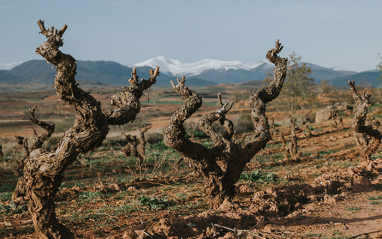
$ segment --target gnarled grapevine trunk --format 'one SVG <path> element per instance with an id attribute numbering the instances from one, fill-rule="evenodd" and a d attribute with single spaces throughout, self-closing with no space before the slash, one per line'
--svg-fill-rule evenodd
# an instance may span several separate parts
<path id="1" fill-rule="evenodd" d="M 154 70 L 150 70 L 150 79 L 139 81 L 134 68 L 132 77 L 129 81 L 131 86 L 114 95 L 111 102 L 113 109 L 105 110 L 101 108 L 101 104 L 88 93 L 79 88 L 75 80 L 77 62 L 72 56 L 62 53 L 58 48 L 63 45 L 62 36 L 67 28 L 66 24 L 59 32 L 52 27 L 46 30 L 43 21 L 39 20 L 38 24 L 42 34 L 47 37 L 47 41 L 37 48 L 36 53 L 41 55 L 50 63 L 56 66 L 57 71 L 55 81 L 56 92 L 60 99 L 67 102 L 74 107 L 76 114 L 74 125 L 64 134 L 56 150 L 52 152 L 45 151 L 40 147 L 31 151 L 29 157 L 25 159 L 24 174 L 26 184 L 27 194 L 30 200 L 30 211 L 36 232 L 40 238 L 74 238 L 73 233 L 58 222 L 55 213 L 55 196 L 63 179 L 65 169 L 76 159 L 79 154 L 88 152 L 101 145 L 109 130 L 109 125 L 120 125 L 134 121 L 140 110 L 140 104 L 139 100 L 145 90 L 156 82 L 156 77 L 159 73 L 159 66 Z"/>
<path id="2" fill-rule="evenodd" d="M 356 141 L 359 148 L 364 161 L 369 162 L 371 158 L 371 155 L 375 153 L 378 148 L 380 144 L 382 139 L 382 135 L 378 128 L 380 125 L 380 121 L 373 121 L 371 125 L 366 125 L 366 120 L 368 111 L 368 107 L 370 104 L 369 98 L 372 96 L 366 93 L 366 89 L 360 96 L 357 91 L 355 87 L 355 82 L 348 81 L 352 92 L 353 98 L 356 104 L 355 109 L 354 117 L 352 123 L 352 127 L 355 133 Z M 359 138 L 357 134 L 361 134 Z"/>
<path id="3" fill-rule="evenodd" d="M 138 166 L 142 165 L 146 157 L 145 156 L 146 142 L 144 134 L 152 127 L 150 126 L 145 126 L 147 127 L 142 127 L 140 130 L 140 137 L 138 138 L 135 136 L 129 135 L 125 135 L 127 143 L 125 147 L 122 151 L 126 157 L 132 156 L 137 157 L 138 161 Z"/>
<path id="4" fill-rule="evenodd" d="M 171 82 L 174 89 L 181 97 L 183 101 L 183 105 L 174 113 L 169 124 L 165 130 L 164 139 L 166 146 L 175 149 L 181 153 L 184 158 L 188 158 L 193 163 L 195 167 L 204 177 L 204 191 L 210 204 L 214 208 L 219 207 L 223 201 L 232 199 L 235 194 L 235 184 L 238 180 L 245 166 L 257 152 L 261 150 L 271 138 L 269 130 L 268 120 L 265 114 L 266 104 L 276 98 L 279 94 L 282 88 L 286 75 L 287 67 L 287 58 L 279 58 L 278 54 L 282 48 L 281 44 L 277 40 L 276 48 L 268 51 L 267 58 L 277 66 L 274 72 L 274 78 L 267 87 L 254 92 L 250 97 L 251 117 L 255 130 L 255 137 L 248 142 L 235 143 L 232 138 L 234 130 L 233 123 L 225 116 L 233 106 L 233 102 L 223 104 L 219 93 L 218 98 L 221 107 L 214 112 L 202 116 L 198 124 L 200 129 L 211 138 L 214 144 L 210 149 L 201 144 L 191 141 L 185 137 L 186 132 L 183 126 L 184 121 L 187 119 L 202 106 L 202 98 L 185 86 L 185 76 L 181 80 L 177 79 L 178 83 L 177 85 Z M 218 121 L 224 129 L 224 133 L 220 136 L 212 127 L 212 122 Z"/>
<path id="5" fill-rule="evenodd" d="M 289 157 L 294 160 L 295 160 L 299 157 L 298 150 L 297 138 L 294 127 L 293 129 L 292 127 L 291 134 L 291 140 L 289 145 L 287 146 L 285 138 L 282 132 L 281 131 L 281 135 L 282 149 L 285 151 L 284 160 L 288 160 L 288 156 Z"/>
<path id="6" fill-rule="evenodd" d="M 38 106 L 35 106 L 29 111 L 30 117 L 29 121 L 41 127 L 45 131 L 41 134 L 37 134 L 37 132 L 35 129 L 34 132 L 35 136 L 33 140 L 32 146 L 29 148 L 27 139 L 22 137 L 17 137 L 19 145 L 23 145 L 25 151 L 23 159 L 19 160 L 17 163 L 18 165 L 15 171 L 15 175 L 18 177 L 18 181 L 16 187 L 12 196 L 12 202 L 19 203 L 23 202 L 26 198 L 26 183 L 24 175 L 24 171 L 25 163 L 26 159 L 30 157 L 30 152 L 37 149 L 42 150 L 43 143 L 49 139 L 54 131 L 55 127 L 55 124 L 49 124 L 39 120 L 35 116 L 35 112 Z"/>

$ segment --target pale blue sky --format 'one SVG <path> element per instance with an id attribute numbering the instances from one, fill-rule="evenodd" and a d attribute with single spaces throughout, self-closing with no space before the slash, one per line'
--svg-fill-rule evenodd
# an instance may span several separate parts
<path id="1" fill-rule="evenodd" d="M 250 63 L 264 60 L 267 50 L 274 46 L 275 39 L 279 39 L 285 47 L 282 56 L 290 55 L 293 51 L 301 55 L 303 61 L 327 67 L 338 67 L 349 70 L 361 71 L 374 69 L 380 60 L 378 54 L 382 52 L 382 1 L 336 0 L 307 1 L 287 0 L 264 1 L 248 0 L 138 0 L 61 0 L 0 0 L 0 62 L 5 63 L 43 58 L 35 54 L 35 49 L 45 40 L 43 36 L 38 34 L 39 30 L 36 21 L 40 19 L 44 20 L 46 27 L 53 26 L 60 29 L 66 23 L 68 28 L 64 36 L 64 46 L 61 50 L 72 55 L 79 60 L 112 60 L 124 64 L 134 64 L 158 56 L 164 56 L 186 62 L 194 62 L 202 59 L 237 60 Z"/>

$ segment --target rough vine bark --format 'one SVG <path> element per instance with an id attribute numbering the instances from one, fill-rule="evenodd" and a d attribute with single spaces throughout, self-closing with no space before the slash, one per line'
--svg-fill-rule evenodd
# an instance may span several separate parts
<path id="1" fill-rule="evenodd" d="M 19 203 L 23 202 L 26 198 L 26 184 L 23 171 L 24 169 L 26 159 L 30 157 L 30 152 L 37 149 L 42 149 L 43 143 L 49 139 L 54 131 L 55 127 L 55 124 L 49 124 L 45 122 L 38 120 L 35 115 L 36 110 L 38 106 L 34 106 L 29 112 L 30 117 L 29 121 L 39 126 L 44 130 L 42 134 L 38 134 L 36 130 L 34 130 L 35 136 L 33 140 L 32 146 L 29 148 L 27 139 L 22 137 L 17 137 L 18 144 L 23 146 L 25 152 L 23 158 L 17 162 L 17 166 L 15 170 L 15 174 L 18 178 L 18 181 L 16 187 L 12 196 L 12 202 Z"/>
<path id="2" fill-rule="evenodd" d="M 232 139 L 234 126 L 230 120 L 226 118 L 226 115 L 233 106 L 233 102 L 229 103 L 223 103 L 220 94 L 217 96 L 221 107 L 214 112 L 209 113 L 201 117 L 198 124 L 200 129 L 211 138 L 214 144 L 211 148 L 190 140 L 185 137 L 186 133 L 183 124 L 186 120 L 202 106 L 202 98 L 185 86 L 185 76 L 181 80 L 177 79 L 178 83 L 177 85 L 171 82 L 174 89 L 181 97 L 183 101 L 183 105 L 174 113 L 169 124 L 165 130 L 164 139 L 166 146 L 175 149 L 181 153 L 184 158 L 188 158 L 193 163 L 196 170 L 202 174 L 204 178 L 204 191 L 211 206 L 215 208 L 220 206 L 224 200 L 231 200 L 235 194 L 235 184 L 238 180 L 245 166 L 257 152 L 264 148 L 266 144 L 271 138 L 269 130 L 268 120 L 265 114 L 266 108 L 266 104 L 276 98 L 279 94 L 281 90 L 286 76 L 287 66 L 287 59 L 279 57 L 278 54 L 283 48 L 277 40 L 276 47 L 267 52 L 267 58 L 277 67 L 274 71 L 274 79 L 270 82 L 268 86 L 254 92 L 250 97 L 251 115 L 251 119 L 254 125 L 254 137 L 247 142 L 236 144 Z M 223 135 L 219 135 L 212 127 L 212 122 L 218 121 L 225 131 Z"/>
<path id="3" fill-rule="evenodd" d="M 360 147 L 362 156 L 365 162 L 369 162 L 372 154 L 377 150 L 380 144 L 382 139 L 382 135 L 378 128 L 381 122 L 373 120 L 371 125 L 366 125 L 366 120 L 368 111 L 368 107 L 370 103 L 369 99 L 372 95 L 366 94 L 366 88 L 362 94 L 358 93 L 355 87 L 355 82 L 348 81 L 352 92 L 353 98 L 355 101 L 355 110 L 354 117 L 352 123 L 352 128 L 356 134 L 362 134 L 362 136 L 358 137 L 355 134 L 357 143 Z M 362 137 L 363 140 L 359 139 Z"/>
<path id="4" fill-rule="evenodd" d="M 67 28 L 67 24 L 59 31 L 52 27 L 46 29 L 43 21 L 39 20 L 38 24 L 42 33 L 48 40 L 36 49 L 36 53 L 40 55 L 55 66 L 57 71 L 54 86 L 57 94 L 61 100 L 67 102 L 75 109 L 76 115 L 74 124 L 63 136 L 55 151 L 49 152 L 39 147 L 31 151 L 29 157 L 25 160 L 24 175 L 26 182 L 27 195 L 30 201 L 29 210 L 31 214 L 35 230 L 39 238 L 74 238 L 73 233 L 59 222 L 56 217 L 54 204 L 55 196 L 63 179 L 65 169 L 76 160 L 78 154 L 85 153 L 101 145 L 109 130 L 109 125 L 120 125 L 134 121 L 140 110 L 140 104 L 139 100 L 145 90 L 156 82 L 156 77 L 159 73 L 159 66 L 154 70 L 150 70 L 150 79 L 140 81 L 134 68 L 132 77 L 129 81 L 130 85 L 111 97 L 112 109 L 102 109 L 100 103 L 88 93 L 79 88 L 75 80 L 77 62 L 71 55 L 62 53 L 59 49 L 63 44 L 62 37 Z"/>

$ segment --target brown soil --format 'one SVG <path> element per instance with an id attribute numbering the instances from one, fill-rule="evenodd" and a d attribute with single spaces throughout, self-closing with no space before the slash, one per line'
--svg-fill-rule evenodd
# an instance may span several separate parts
<path id="1" fill-rule="evenodd" d="M 117 150 L 113 150 L 105 146 L 85 157 L 81 157 L 66 173 L 66 178 L 57 198 L 57 216 L 60 221 L 74 232 L 78 238 L 327 238 L 382 238 L 382 184 L 380 150 L 373 156 L 374 166 L 362 164 L 350 126 L 351 117 L 345 116 L 344 121 L 345 128 L 336 129 L 332 121 L 328 121 L 318 124 L 311 124 L 313 136 L 309 137 L 303 127 L 297 133 L 300 156 L 296 159 L 285 158 L 281 147 L 280 132 L 286 133 L 286 141 L 290 140 L 287 126 L 278 126 L 266 148 L 247 165 L 246 174 L 258 169 L 266 175 L 276 173 L 277 181 L 240 181 L 237 185 L 238 193 L 234 200 L 234 204 L 225 203 L 218 210 L 210 210 L 202 192 L 202 180 L 187 168 L 187 162 L 176 163 L 180 160 L 171 150 L 153 150 L 157 157 L 165 157 L 170 166 L 150 177 L 150 171 L 157 165 L 148 163 L 141 178 L 130 178 L 137 173 L 137 168 Z M 25 206 L 17 209 L 9 209 L 9 199 L 1 202 L 7 209 L 0 209 L 0 238 L 36 238 L 33 228 L 31 218 Z M 11 162 L 3 160 L 0 163 L 0 188 L 13 186 L 15 179 L 12 171 Z M 31 127 L 26 130 L 16 127 L 16 133 L 12 128 L 0 129 L 0 139 L 9 142 L 16 135 L 27 136 L 32 134 Z M 171 116 L 158 116 L 147 120 L 154 127 L 148 132 L 161 132 Z M 143 113 L 166 109 L 170 113 L 178 106 L 170 104 L 150 104 L 141 108 Z M 267 116 L 275 118 L 275 122 L 280 123 L 286 120 L 285 113 L 270 112 Z M 144 203 L 143 198 L 156 198 L 160 201 Z M 55 102 L 55 97 L 43 99 L 43 101 Z M 12 107 L 22 107 L 21 103 L 15 103 Z M 213 108 L 206 107 L 203 111 L 209 111 Z M 248 110 L 241 108 L 235 112 Z M 0 193 L 9 192 L 4 189 Z"/>

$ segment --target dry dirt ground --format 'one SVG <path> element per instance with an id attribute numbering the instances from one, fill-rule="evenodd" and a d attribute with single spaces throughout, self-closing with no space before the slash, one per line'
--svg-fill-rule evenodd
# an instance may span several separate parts
<path id="1" fill-rule="evenodd" d="M 123 142 L 109 138 L 102 147 L 86 155 L 82 156 L 67 170 L 65 180 L 57 197 L 57 216 L 61 222 L 75 233 L 77 238 L 382 238 L 382 177 L 375 172 L 381 172 L 382 162 L 379 150 L 372 158 L 375 163 L 373 167 L 363 165 L 350 127 L 351 117 L 344 115 L 344 127 L 334 127 L 334 121 L 330 120 L 317 124 L 308 124 L 314 136 L 310 136 L 302 125 L 297 133 L 300 156 L 294 159 L 285 157 L 281 146 L 280 132 L 284 132 L 289 142 L 288 126 L 282 123 L 288 120 L 282 117 L 283 113 L 270 112 L 267 116 L 275 118 L 276 126 L 272 140 L 262 152 L 255 156 L 246 169 L 237 185 L 237 195 L 234 200 L 234 204 L 224 203 L 220 209 L 210 210 L 202 192 L 202 180 L 189 169 L 186 161 L 179 162 L 180 156 L 174 151 L 165 147 L 161 141 L 149 145 L 146 152 L 148 159 L 143 168 L 137 168 L 135 158 L 125 158 L 122 153 Z M 17 180 L 13 174 L 14 160 L 23 152 L 15 145 L 13 150 L 8 149 L 7 158 L 0 160 L 0 238 L 36 238 L 26 204 L 16 207 L 10 202 L 10 196 Z M 146 119 L 146 123 L 155 125 L 149 132 L 161 132 L 168 121 L 170 113 Z M 149 105 L 142 113 L 147 114 L 166 106 L 170 112 L 177 108 L 177 104 Z M 1 140 L 10 143 L 15 134 L 6 127 L 0 128 Z M 31 135 L 31 127 L 26 126 L 26 131 L 20 128 L 18 134 Z M 195 137 L 195 140 L 207 145 L 211 143 L 208 139 Z M 43 100 L 54 102 L 54 97 Z M 212 106 L 206 108 L 205 111 L 213 110 Z M 65 107 L 56 110 L 66 111 Z M 236 111 L 247 111 L 243 108 Z"/>

